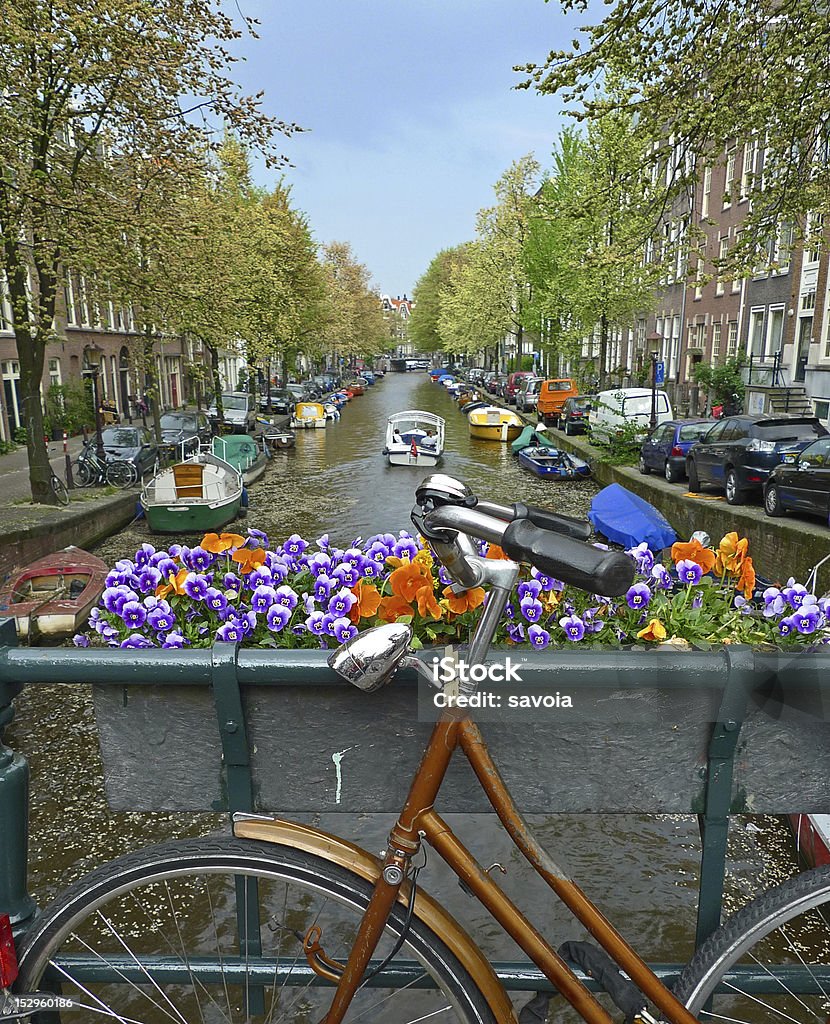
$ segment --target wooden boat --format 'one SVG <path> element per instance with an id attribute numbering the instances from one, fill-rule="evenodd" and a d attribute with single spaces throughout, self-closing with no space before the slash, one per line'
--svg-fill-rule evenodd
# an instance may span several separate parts
<path id="1" fill-rule="evenodd" d="M 243 496 L 243 480 L 238 469 L 206 450 L 185 461 L 163 469 L 143 489 L 140 500 L 151 530 L 164 533 L 214 531 L 239 515 Z"/>
<path id="2" fill-rule="evenodd" d="M 246 435 L 230 435 L 221 437 L 213 437 L 211 448 L 214 455 L 233 466 L 241 475 L 243 484 L 247 486 L 257 480 L 264 474 L 267 463 L 267 457 L 254 439 Z"/>
<path id="3" fill-rule="evenodd" d="M 426 467 L 434 467 L 442 456 L 444 442 L 445 420 L 433 413 L 416 410 L 408 410 L 391 415 L 387 422 L 385 453 L 391 465 Z"/>
<path id="4" fill-rule="evenodd" d="M 469 427 L 471 437 L 482 440 L 502 442 L 509 442 L 514 440 L 522 430 L 524 423 L 517 414 L 497 406 L 490 405 L 477 409 L 470 413 L 468 417 Z"/>
<path id="5" fill-rule="evenodd" d="M 830 864 L 830 814 L 788 814 L 787 818 L 796 838 L 797 851 L 802 859 L 811 867 Z"/>
<path id="6" fill-rule="evenodd" d="M 64 638 L 78 631 L 85 623 L 91 610 L 104 590 L 108 567 L 101 559 L 77 547 L 71 546 L 64 550 L 45 556 L 12 575 L 9 586 L 0 593 L 0 617 L 15 617 L 17 636 L 31 641 L 40 636 Z"/>
<path id="7" fill-rule="evenodd" d="M 290 425 L 295 428 L 324 428 L 327 422 L 325 409 L 324 406 L 316 402 L 300 402 L 295 405 L 294 412 L 291 418 Z"/>
<path id="8" fill-rule="evenodd" d="M 542 477 L 562 480 L 588 477 L 592 473 L 589 464 L 583 460 L 569 453 L 556 448 L 545 446 L 531 446 L 524 448 L 518 452 L 518 459 L 523 467 Z"/>

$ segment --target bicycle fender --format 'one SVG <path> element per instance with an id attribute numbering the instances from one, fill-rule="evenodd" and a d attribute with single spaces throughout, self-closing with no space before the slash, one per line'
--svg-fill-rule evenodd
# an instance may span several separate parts
<path id="1" fill-rule="evenodd" d="M 233 833 L 236 837 L 251 839 L 287 846 L 320 856 L 354 872 L 373 884 L 380 874 L 381 861 L 361 848 L 343 839 L 306 825 L 278 818 L 248 817 L 241 814 L 234 818 Z M 419 888 L 416 893 L 414 915 L 439 936 L 473 978 L 496 1018 L 502 1024 L 519 1024 L 512 1005 L 489 962 L 462 926 L 432 897 Z M 408 905 L 409 887 L 406 883 L 401 888 L 397 902 Z"/>

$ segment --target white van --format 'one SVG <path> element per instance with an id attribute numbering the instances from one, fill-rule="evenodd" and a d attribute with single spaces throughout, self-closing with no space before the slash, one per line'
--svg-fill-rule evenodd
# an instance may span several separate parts
<path id="1" fill-rule="evenodd" d="M 591 410 L 590 423 L 591 433 L 601 441 L 607 440 L 627 423 L 633 422 L 643 427 L 644 431 L 648 430 L 650 425 L 652 404 L 652 390 L 648 388 L 618 388 L 599 392 Z M 656 423 L 660 424 L 674 418 L 669 398 L 665 391 L 660 390 L 656 391 Z"/>

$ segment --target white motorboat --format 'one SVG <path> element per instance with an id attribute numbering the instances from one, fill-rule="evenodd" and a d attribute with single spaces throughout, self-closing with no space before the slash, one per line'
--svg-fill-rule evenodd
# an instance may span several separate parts
<path id="1" fill-rule="evenodd" d="M 444 444 L 445 420 L 433 413 L 417 410 L 409 410 L 397 413 L 390 417 L 387 422 L 385 454 L 391 465 L 426 467 L 434 467 L 442 456 Z"/>

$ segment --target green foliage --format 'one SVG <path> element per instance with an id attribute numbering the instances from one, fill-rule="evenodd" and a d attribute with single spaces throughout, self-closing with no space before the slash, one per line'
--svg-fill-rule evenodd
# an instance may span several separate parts
<path id="1" fill-rule="evenodd" d="M 706 389 L 711 405 L 724 404 L 732 400 L 733 396 L 737 396 L 736 401 L 740 404 L 743 400 L 745 392 L 745 386 L 741 374 L 742 361 L 738 359 L 730 359 L 724 363 L 713 366 L 700 361 L 695 367 L 694 372 L 696 381 Z"/>
<path id="2" fill-rule="evenodd" d="M 0 455 L 6 455 L 18 449 L 19 445 L 13 441 L 0 441 Z"/>
<path id="3" fill-rule="evenodd" d="M 459 246 L 454 248 L 443 250 L 434 257 L 426 271 L 419 279 L 414 289 L 413 298 L 414 305 L 409 323 L 408 336 L 416 351 L 427 353 L 438 352 L 444 348 L 445 340 L 439 331 L 439 319 L 441 311 L 441 295 L 443 290 L 449 287 L 453 274 L 458 272 L 465 257 L 465 246 Z"/>
<path id="4" fill-rule="evenodd" d="M 615 465 L 636 465 L 641 445 L 648 432 L 648 428 L 636 421 L 627 420 L 615 428 L 610 435 L 591 436 L 591 443 L 603 449 L 603 462 Z"/>
<path id="5" fill-rule="evenodd" d="M 83 381 L 72 378 L 59 385 L 51 385 L 46 395 L 45 408 L 46 420 L 48 424 L 48 433 L 55 429 L 65 430 L 70 434 L 78 433 L 84 425 L 93 425 L 95 418 L 91 390 Z"/>
<path id="6" fill-rule="evenodd" d="M 534 367 L 534 361 L 532 355 L 523 355 L 521 358 L 521 364 L 518 369 L 522 371 L 532 371 Z"/>

